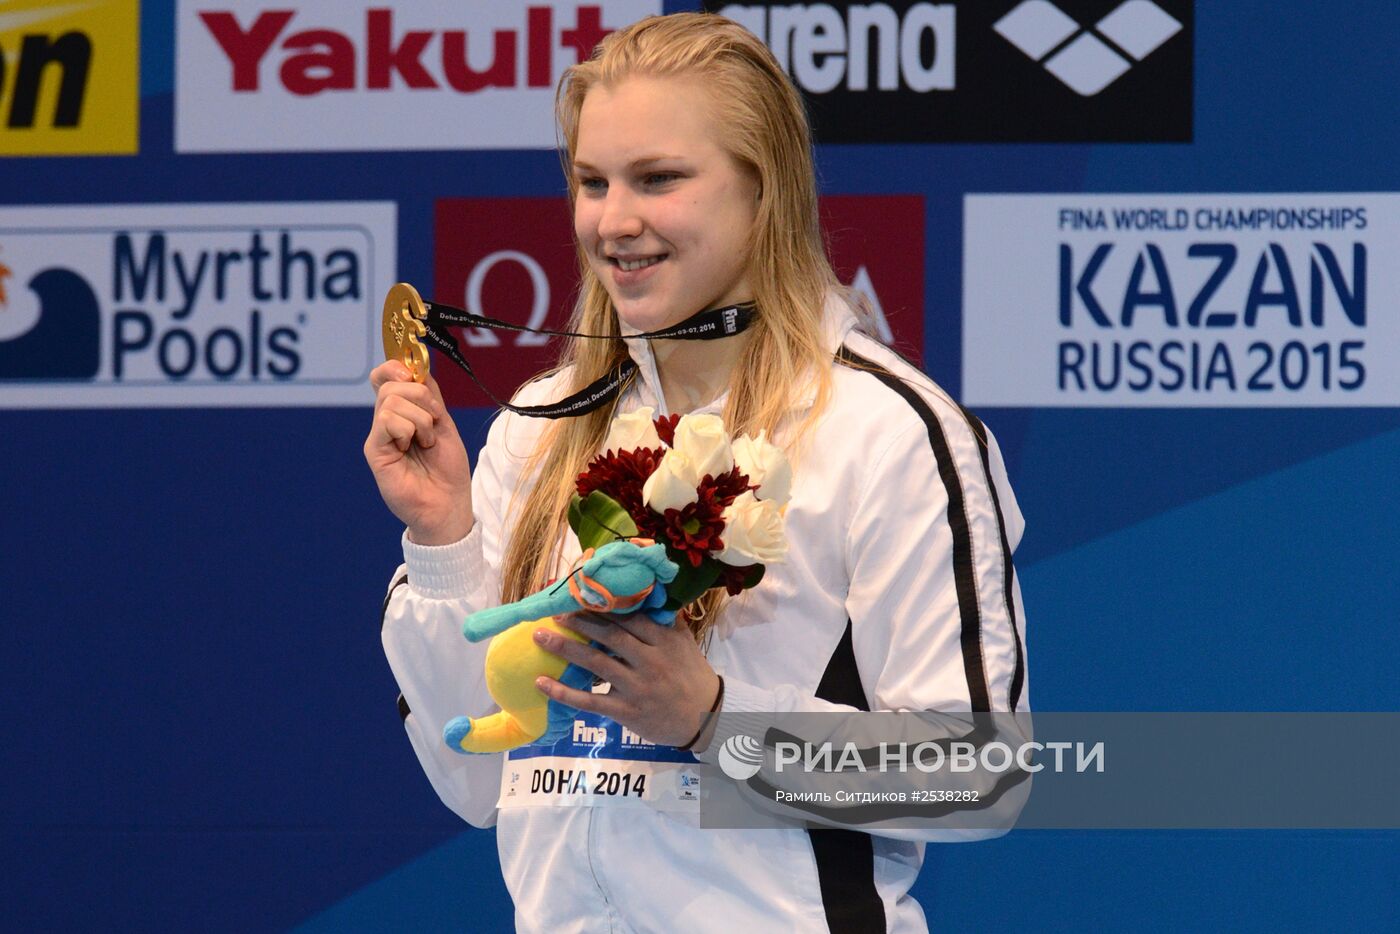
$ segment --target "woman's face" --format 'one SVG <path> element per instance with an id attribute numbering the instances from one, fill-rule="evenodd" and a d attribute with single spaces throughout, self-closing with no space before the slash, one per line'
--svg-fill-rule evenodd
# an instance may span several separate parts
<path id="1" fill-rule="evenodd" d="M 724 132 L 711 120 L 708 97 L 697 79 L 637 76 L 590 90 L 582 105 L 573 170 L 579 186 L 575 204 L 575 232 L 593 270 L 609 294 L 623 322 L 644 332 L 670 326 L 701 310 L 752 298 L 745 271 L 747 238 L 757 213 L 757 185 L 719 145 Z"/>

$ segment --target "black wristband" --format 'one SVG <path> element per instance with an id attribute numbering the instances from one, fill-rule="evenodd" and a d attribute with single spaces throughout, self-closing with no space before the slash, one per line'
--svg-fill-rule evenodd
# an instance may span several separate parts
<path id="1" fill-rule="evenodd" d="M 705 731 L 718 712 L 722 704 L 724 692 L 724 683 L 722 675 L 717 675 L 719 683 L 716 696 L 709 711 L 705 716 L 695 735 L 685 744 L 676 748 L 682 751 L 689 750 Z"/>

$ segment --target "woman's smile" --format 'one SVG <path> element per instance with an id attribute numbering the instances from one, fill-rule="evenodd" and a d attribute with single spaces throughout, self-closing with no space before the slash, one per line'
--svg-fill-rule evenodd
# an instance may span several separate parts
<path id="1" fill-rule="evenodd" d="M 612 266 L 611 275 L 613 284 L 619 289 L 631 289 L 650 281 L 657 268 L 666 258 L 666 254 L 648 256 L 640 256 L 633 258 L 625 258 L 618 256 L 608 257 Z"/>
<path id="2" fill-rule="evenodd" d="M 633 272 L 646 268 L 662 261 L 666 256 L 661 255 L 636 259 L 627 259 L 620 257 L 611 257 L 612 261 L 621 268 L 622 272 Z"/>

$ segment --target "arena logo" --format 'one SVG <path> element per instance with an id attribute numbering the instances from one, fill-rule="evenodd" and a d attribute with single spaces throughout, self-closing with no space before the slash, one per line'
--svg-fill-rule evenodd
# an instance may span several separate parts
<path id="1" fill-rule="evenodd" d="M 847 5 L 844 16 L 833 3 L 770 5 L 726 4 L 717 12 L 745 26 L 769 46 L 778 62 L 802 90 L 820 95 L 841 87 L 857 92 L 871 88 L 871 67 L 875 71 L 873 87 L 882 92 L 904 88 L 917 92 L 954 89 L 955 79 L 956 7 L 950 3 L 916 3 L 900 14 L 888 3 Z"/>
<path id="2" fill-rule="evenodd" d="M 820 142 L 980 141 L 1190 141 L 1192 129 L 1192 0 L 996 0 L 902 3 L 787 3 L 768 0 L 748 3 L 707 2 L 704 6 L 746 26 L 764 41 L 807 98 Z M 1046 80 L 1046 69 L 1063 83 Z"/>
<path id="3" fill-rule="evenodd" d="M 1396 317 L 1385 313 L 1400 293 L 1392 276 L 1400 235 L 1400 195 L 1340 194 L 1260 196 L 968 196 L 965 223 L 964 398 L 971 405 L 1302 406 L 1394 405 L 1400 398 L 1400 369 L 1377 348 L 1396 347 L 1400 332 Z"/>
<path id="4" fill-rule="evenodd" d="M 0 142 L 0 153 L 11 155 L 126 154 L 137 152 L 137 4 L 118 0 L 58 6 L 36 0 L 10 0 L 0 12 Z"/>
<path id="5" fill-rule="evenodd" d="M 1086 29 L 1048 0 L 1025 0 L 994 25 L 998 33 L 1077 93 L 1084 97 L 1095 96 L 1181 31 L 1182 24 L 1150 0 L 1127 0 L 1095 24 L 1092 29 Z"/>
<path id="6" fill-rule="evenodd" d="M 603 0 L 593 3 L 544 1 L 528 4 L 478 4 L 458 7 L 382 2 L 376 4 L 315 2 L 237 9 L 204 0 L 181 0 L 177 68 L 177 145 L 181 150 L 358 149 L 535 147 L 554 145 L 551 111 L 554 86 L 564 69 L 588 57 L 597 42 L 614 29 L 661 10 L 657 0 Z M 412 127 L 412 137 L 382 132 L 384 125 Z M 279 127 L 277 134 L 259 132 L 271 122 Z"/>
<path id="7" fill-rule="evenodd" d="M 563 328 L 567 324 L 578 285 L 577 257 L 569 233 L 572 227 L 566 200 L 555 198 L 440 199 L 436 204 L 434 298 L 472 312 L 537 327 Z M 821 215 L 838 278 L 866 296 L 880 336 L 910 358 L 918 361 L 923 355 L 924 200 L 916 196 L 828 196 L 821 200 Z M 555 364 L 559 345 L 540 335 L 469 328 L 455 332 L 475 372 L 499 398 L 507 399 L 525 381 Z M 462 371 L 438 358 L 432 368 L 449 404 L 455 407 L 490 407 L 494 403 Z"/>
<path id="8" fill-rule="evenodd" d="M 395 207 L 387 202 L 280 205 L 180 205 L 71 208 L 15 208 L 0 210 L 0 399 L 6 407 L 74 406 L 367 404 L 367 372 L 383 355 L 377 339 L 379 307 L 394 275 Z"/>

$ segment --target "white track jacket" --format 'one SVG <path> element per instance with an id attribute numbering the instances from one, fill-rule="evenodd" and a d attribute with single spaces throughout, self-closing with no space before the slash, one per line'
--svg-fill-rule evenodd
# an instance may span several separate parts
<path id="1" fill-rule="evenodd" d="M 833 355 L 831 400 L 798 460 L 785 524 L 791 551 L 784 563 L 770 565 L 762 584 L 731 601 L 715 628 L 706 657 L 725 680 L 724 713 L 843 710 L 1025 711 L 1028 707 L 1023 608 L 1011 556 L 1024 527 L 995 438 L 917 369 L 859 330 L 846 303 L 833 297 L 826 308 L 826 337 Z M 851 830 L 701 830 L 692 812 L 604 801 L 575 807 L 537 793 L 517 807 L 516 787 L 532 761 L 458 754 L 445 746 L 441 728 L 455 715 L 481 716 L 495 710 L 482 676 L 486 644 L 468 644 L 460 629 L 468 613 L 500 602 L 500 571 L 513 494 L 523 484 L 522 468 L 545 422 L 504 412 L 494 422 L 473 474 L 474 529 L 462 542 L 436 548 L 403 541 L 404 563 L 394 574 L 383 612 L 382 644 L 401 691 L 399 706 L 410 741 L 431 784 L 446 805 L 475 827 L 496 827 L 502 872 L 515 903 L 518 930 L 534 932 L 925 931 L 923 910 L 909 894 L 928 840 L 957 839 L 944 832 L 875 834 Z M 655 362 L 645 341 L 627 341 L 640 372 L 619 403 L 619 414 L 648 404 L 665 413 Z M 557 376 L 524 386 L 516 403 L 537 405 L 564 395 Z M 793 399 L 794 423 L 814 402 L 808 391 Z M 723 397 L 701 411 L 721 413 Z M 713 762 L 717 743 L 699 757 Z"/>

